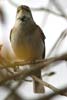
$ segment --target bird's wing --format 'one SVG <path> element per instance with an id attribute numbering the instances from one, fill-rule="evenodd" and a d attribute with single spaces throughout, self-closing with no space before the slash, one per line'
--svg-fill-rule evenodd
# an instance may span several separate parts
<path id="1" fill-rule="evenodd" d="M 43 41 L 44 41 L 46 37 L 40 27 L 37 25 L 38 35 L 39 33 L 41 37 Z"/>
<path id="2" fill-rule="evenodd" d="M 11 40 L 11 36 L 13 29 L 11 29 L 10 34 L 10 42 Z"/>
<path id="3" fill-rule="evenodd" d="M 44 44 L 44 48 L 42 58 L 46 57 L 45 56 L 45 38 L 46 38 L 43 32 L 39 26 L 37 24 L 37 32 L 40 36 Z"/>

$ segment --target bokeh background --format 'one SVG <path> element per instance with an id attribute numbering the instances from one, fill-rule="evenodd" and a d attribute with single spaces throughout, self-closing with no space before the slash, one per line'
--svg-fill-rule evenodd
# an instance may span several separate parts
<path id="1" fill-rule="evenodd" d="M 64 38 L 63 34 L 60 38 L 61 33 L 66 29 L 67 29 L 67 0 L 0 0 L 0 44 L 4 44 L 5 45 L 9 48 L 11 48 L 9 37 L 11 28 L 12 28 L 15 22 L 16 14 L 16 12 L 17 6 L 22 5 L 26 5 L 30 7 L 32 12 L 33 17 L 35 22 L 40 26 L 44 33 L 46 37 L 46 58 L 53 57 L 51 56 L 56 56 L 64 53 L 67 52 L 67 38 L 66 34 Z M 44 80 L 49 83 L 60 89 L 63 87 L 67 86 L 67 62 L 64 61 L 59 64 L 56 64 L 55 67 L 53 67 L 49 69 L 43 69 L 42 74 L 46 74 L 51 72 L 55 72 L 55 75 L 51 76 L 51 77 L 47 75 L 45 76 L 43 76 L 43 80 Z M 3 87 L 0 87 L 0 100 L 22 100 L 22 96 L 23 98 L 24 96 L 25 100 L 35 100 L 35 98 L 37 98 L 41 96 L 43 96 L 39 94 L 39 95 L 33 93 L 33 89 L 32 82 L 25 82 L 15 91 L 18 93 L 21 98 L 19 99 L 4 99 L 10 94 L 11 90 Z M 67 98 L 59 95 L 55 97 L 50 100 L 67 100 Z M 48 94 L 53 91 L 47 88 L 46 87 L 46 92 L 47 93 L 43 94 L 44 95 Z M 58 41 L 57 45 L 55 45 L 57 39 Z M 53 50 L 51 52 L 51 48 L 54 46 Z M 14 86 L 16 83 L 13 84 L 13 85 Z"/>

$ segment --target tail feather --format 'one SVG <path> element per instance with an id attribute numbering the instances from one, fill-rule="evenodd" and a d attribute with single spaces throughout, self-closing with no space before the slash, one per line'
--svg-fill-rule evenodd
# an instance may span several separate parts
<path id="1" fill-rule="evenodd" d="M 45 91 L 44 90 L 44 86 L 42 85 L 38 82 L 33 79 L 33 85 L 34 93 L 44 93 Z M 36 71 L 34 75 L 39 78 L 42 79 L 41 76 L 41 70 L 37 70 L 39 71 Z"/>

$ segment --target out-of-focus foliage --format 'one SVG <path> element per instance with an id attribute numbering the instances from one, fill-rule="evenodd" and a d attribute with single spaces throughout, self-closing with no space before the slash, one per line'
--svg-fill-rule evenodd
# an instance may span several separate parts
<path id="1" fill-rule="evenodd" d="M 6 20 L 4 11 L 2 7 L 0 7 L 0 20 L 2 24 L 5 24 Z"/>

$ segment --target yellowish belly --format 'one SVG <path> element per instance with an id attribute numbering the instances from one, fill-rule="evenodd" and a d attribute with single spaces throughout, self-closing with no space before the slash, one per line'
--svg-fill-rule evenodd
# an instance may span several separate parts
<path id="1" fill-rule="evenodd" d="M 14 49 L 14 53 L 15 52 L 17 58 L 19 59 L 26 60 L 31 60 L 38 59 L 42 58 L 42 54 L 40 54 L 38 50 L 35 48 L 34 49 L 28 46 L 28 48 L 23 48 L 25 47 Z"/>

